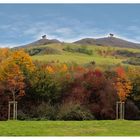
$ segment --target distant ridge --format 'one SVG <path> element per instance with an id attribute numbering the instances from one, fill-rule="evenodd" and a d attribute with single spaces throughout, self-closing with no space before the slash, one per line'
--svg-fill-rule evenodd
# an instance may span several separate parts
<path id="1" fill-rule="evenodd" d="M 22 47 L 20 48 L 25 47 L 30 47 L 37 46 L 50 44 L 57 43 L 61 43 L 59 40 L 55 39 L 47 39 L 46 37 L 42 36 L 42 39 L 40 39 L 31 43 L 24 45 L 18 47 Z"/>
<path id="2" fill-rule="evenodd" d="M 73 42 L 74 43 L 84 45 L 91 45 L 106 46 L 121 47 L 124 48 L 140 48 L 140 44 L 135 43 L 128 41 L 118 38 L 114 37 L 103 37 L 105 38 L 100 38 L 96 39 L 92 38 L 86 38 Z"/>
<path id="3" fill-rule="evenodd" d="M 123 39 L 114 37 L 113 33 L 112 35 L 111 33 L 109 37 L 100 38 L 96 39 L 92 38 L 85 38 L 71 43 L 83 45 L 90 45 L 105 46 L 119 47 L 124 48 L 139 48 L 140 50 L 140 44 L 131 42 Z M 62 42 L 56 39 L 47 39 L 45 34 L 44 36 L 43 34 L 42 39 L 40 39 L 31 43 L 21 46 L 16 47 L 16 48 L 27 47 L 34 47 L 44 45 L 56 43 L 62 43 Z"/>

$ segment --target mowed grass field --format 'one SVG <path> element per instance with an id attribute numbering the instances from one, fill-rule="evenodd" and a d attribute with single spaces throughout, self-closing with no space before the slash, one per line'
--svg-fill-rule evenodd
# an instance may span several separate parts
<path id="1" fill-rule="evenodd" d="M 115 120 L 103 120 L 99 121 L 4 121 L 0 122 L 0 136 L 140 136 L 140 121 L 131 121 L 123 120 L 125 121 Z"/>

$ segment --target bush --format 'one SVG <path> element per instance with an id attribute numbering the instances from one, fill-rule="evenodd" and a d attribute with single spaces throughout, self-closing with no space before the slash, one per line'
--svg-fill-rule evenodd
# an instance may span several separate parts
<path id="1" fill-rule="evenodd" d="M 33 108 L 30 116 L 32 118 L 38 118 L 38 120 L 55 120 L 57 115 L 57 110 L 55 106 L 51 106 L 50 104 L 44 102 L 42 103 L 38 106 Z"/>
<path id="2" fill-rule="evenodd" d="M 30 57 L 31 56 L 39 54 L 42 50 L 41 48 L 34 48 L 26 51 L 29 53 Z"/>
<path id="3" fill-rule="evenodd" d="M 85 46 L 73 48 L 69 46 L 68 46 L 62 50 L 65 50 L 63 51 L 73 52 L 84 53 L 82 54 L 92 55 L 93 53 L 93 51 L 85 47 Z"/>
<path id="4" fill-rule="evenodd" d="M 37 108 L 37 113 L 39 117 L 39 118 L 43 118 L 49 120 L 55 120 L 56 119 L 57 109 L 56 111 L 56 106 L 53 106 L 49 104 L 44 103 L 40 104 Z"/>
<path id="5" fill-rule="evenodd" d="M 21 120 L 55 120 L 57 115 L 57 109 L 58 111 L 57 106 L 53 106 L 48 103 L 43 102 L 39 104 L 38 103 L 36 104 L 30 104 L 30 107 L 28 104 L 26 107 L 20 106 L 18 107 L 22 108 L 22 110 L 18 110 L 18 119 Z"/>
<path id="6" fill-rule="evenodd" d="M 66 102 L 74 101 L 78 103 L 83 104 L 88 107 L 93 115 L 94 113 L 95 118 L 100 119 L 115 119 L 115 109 L 116 101 L 118 100 L 118 96 L 114 87 L 112 83 L 112 80 L 106 78 L 103 73 L 99 70 L 92 70 L 80 76 L 75 78 L 73 82 L 71 84 L 69 88 L 64 92 L 66 93 L 63 100 Z"/>
<path id="7" fill-rule="evenodd" d="M 140 57 L 140 53 L 138 52 L 134 52 L 136 53 L 126 50 L 117 50 L 116 53 L 116 55 L 119 55 L 125 57 L 135 57 L 139 58 Z"/>
<path id="8" fill-rule="evenodd" d="M 61 54 L 59 53 L 61 52 L 56 49 L 48 47 L 39 47 L 41 48 L 38 47 L 36 48 L 34 48 L 26 49 L 26 52 L 31 56 L 35 55 L 48 54 Z"/>
<path id="9" fill-rule="evenodd" d="M 28 120 L 29 118 L 30 117 L 21 110 L 18 110 L 17 117 L 18 120 Z"/>
<path id="10" fill-rule="evenodd" d="M 61 120 L 91 120 L 95 119 L 93 115 L 91 114 L 89 110 L 81 106 L 79 105 L 81 104 L 77 104 L 70 102 L 72 103 L 66 103 L 61 105 L 57 118 Z"/>
<path id="11" fill-rule="evenodd" d="M 8 118 L 8 97 L 4 95 L 1 95 L 1 92 L 0 94 L 0 121 L 7 120 Z"/>
<path id="12" fill-rule="evenodd" d="M 140 119 L 140 112 L 137 106 L 130 100 L 129 99 L 126 103 L 125 108 L 125 119 L 130 120 L 136 120 Z"/>
<path id="13" fill-rule="evenodd" d="M 32 78 L 32 85 L 29 89 L 28 91 L 28 95 L 32 96 L 30 97 L 32 98 L 36 98 L 37 101 L 43 101 L 48 102 L 52 104 L 55 104 L 60 101 L 59 100 L 61 96 L 61 81 L 60 83 L 57 79 L 57 76 L 54 76 L 54 74 L 50 74 L 47 69 L 47 66 L 43 64 L 41 67 L 41 65 L 39 66 L 38 64 L 38 68 L 35 72 L 35 77 Z"/>
<path id="14" fill-rule="evenodd" d="M 131 58 L 127 60 L 122 62 L 125 64 L 136 65 L 140 65 L 140 58 Z"/>

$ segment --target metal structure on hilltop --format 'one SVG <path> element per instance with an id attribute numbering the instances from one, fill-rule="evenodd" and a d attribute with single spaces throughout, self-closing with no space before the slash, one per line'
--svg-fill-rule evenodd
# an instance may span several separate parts
<path id="1" fill-rule="evenodd" d="M 46 35 L 44 35 L 43 34 L 42 39 L 47 39 Z"/>
<path id="2" fill-rule="evenodd" d="M 109 36 L 110 37 L 114 37 L 114 34 L 110 33 Z"/>

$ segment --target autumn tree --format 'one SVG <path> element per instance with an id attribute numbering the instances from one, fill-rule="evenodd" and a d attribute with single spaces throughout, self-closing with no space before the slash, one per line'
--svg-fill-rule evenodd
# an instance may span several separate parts
<path id="1" fill-rule="evenodd" d="M 17 100 L 21 97 L 25 95 L 25 88 L 27 88 L 27 84 L 29 86 L 31 82 L 31 77 L 33 77 L 33 72 L 35 68 L 35 67 L 29 55 L 22 50 L 12 50 L 8 49 L 4 48 L 6 49 L 1 49 L 0 54 L 0 92 L 3 96 L 3 97 L 7 96 L 9 98 L 5 98 L 7 99 L 7 102 L 11 100 L 15 102 Z"/>
<path id="2" fill-rule="evenodd" d="M 112 83 L 112 81 L 108 79 L 104 76 L 103 72 L 97 69 L 93 70 L 90 70 L 77 76 L 78 75 L 75 75 L 74 80 L 70 83 L 69 84 L 64 92 L 65 92 L 63 95 L 63 104 L 71 102 L 74 104 L 75 103 L 82 105 L 80 106 L 86 106 L 93 114 L 97 119 L 114 119 L 115 117 L 115 103 L 117 99 L 116 91 L 114 89 Z M 78 74 L 78 71 L 77 72 Z"/>
<path id="3" fill-rule="evenodd" d="M 4 60 L 8 58 L 9 57 L 11 53 L 10 49 L 6 48 L 0 48 L 0 63 Z"/>
<path id="4" fill-rule="evenodd" d="M 6 85 L 3 87 L 7 87 L 4 89 L 7 89 L 13 93 L 13 95 L 18 93 L 23 94 L 23 88 L 25 88 L 25 81 L 28 81 L 26 80 L 31 78 L 29 76 L 31 72 L 32 74 L 35 68 L 35 67 L 29 55 L 22 50 L 23 49 L 18 50 L 10 51 L 6 49 L 3 49 L 3 52 L 1 52 L 1 57 L 2 55 L 4 59 L 1 61 L 0 74 L 0 78 L 2 83 Z M 13 100 L 15 100 L 15 96 L 13 96 Z"/>
<path id="5" fill-rule="evenodd" d="M 124 105 L 127 98 L 130 94 L 132 89 L 132 87 L 131 83 L 126 74 L 124 69 L 121 67 L 117 67 L 115 70 L 115 71 L 117 74 L 116 80 L 114 84 L 120 101 L 116 103 L 116 118 L 124 119 L 124 114 L 125 110 Z"/>
<path id="6" fill-rule="evenodd" d="M 0 66 L 0 83 L 3 88 L 6 94 L 7 92 L 11 98 L 11 94 L 12 96 L 12 100 L 15 101 L 19 96 L 23 96 L 25 94 L 24 91 L 25 86 L 24 79 L 25 79 L 23 74 L 20 70 L 19 66 L 13 62 L 11 61 L 4 61 L 2 64 L 1 68 Z"/>
<path id="7" fill-rule="evenodd" d="M 29 88 L 29 93 L 32 98 L 33 99 L 38 101 L 36 102 L 41 102 L 46 101 L 52 103 L 52 104 L 57 102 L 58 101 L 60 96 L 61 96 L 61 83 L 58 79 L 59 76 L 57 76 L 59 71 L 58 71 L 56 66 L 44 64 L 43 63 L 41 64 L 40 62 L 36 62 L 36 69 L 34 73 L 34 78 L 32 80 L 32 85 L 30 89 Z"/>
<path id="8" fill-rule="evenodd" d="M 140 68 L 139 67 L 129 66 L 127 70 L 127 74 L 129 78 L 131 81 L 133 88 L 129 97 L 129 99 L 135 102 L 135 103 L 138 107 L 140 110 Z"/>
<path id="9" fill-rule="evenodd" d="M 125 101 L 130 94 L 132 89 L 132 87 L 131 83 L 126 74 L 124 69 L 121 67 L 116 68 L 115 70 L 117 74 L 116 80 L 115 83 L 115 87 L 117 91 L 117 93 L 119 97 L 120 101 Z"/>
<path id="10" fill-rule="evenodd" d="M 9 59 L 11 59 L 11 61 L 14 61 L 20 68 L 24 74 L 26 74 L 30 72 L 33 72 L 35 68 L 35 67 L 31 58 L 23 49 L 19 49 L 17 50 L 12 52 L 12 53 Z"/>

